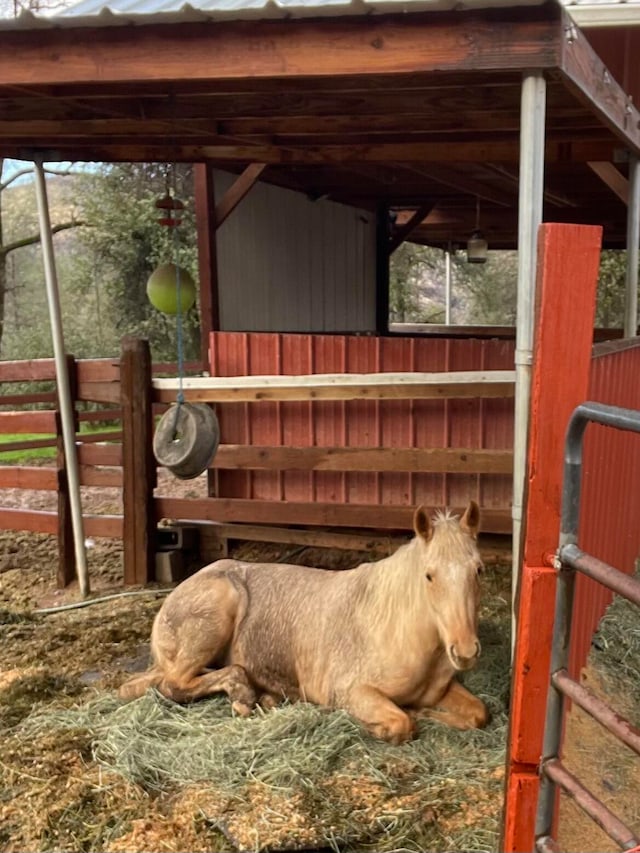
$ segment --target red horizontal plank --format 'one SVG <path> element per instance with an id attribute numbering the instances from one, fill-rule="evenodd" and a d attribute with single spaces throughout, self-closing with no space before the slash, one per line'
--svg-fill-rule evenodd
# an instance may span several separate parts
<path id="1" fill-rule="evenodd" d="M 89 515 L 84 517 L 84 532 L 86 536 L 94 537 L 115 538 L 122 538 L 123 534 L 123 517 L 114 515 Z"/>
<path id="2" fill-rule="evenodd" d="M 46 359 L 41 359 L 17 361 L 0 361 L 0 381 L 4 382 L 25 381 L 32 381 L 55 380 L 56 376 L 54 359 L 48 358 Z"/>
<path id="3" fill-rule="evenodd" d="M 122 444 L 103 444 L 81 443 L 77 448 L 79 464 L 84 465 L 122 466 Z"/>
<path id="4" fill-rule="evenodd" d="M 80 465 L 80 481 L 82 485 L 89 486 L 113 488 L 114 487 L 122 487 L 123 477 L 121 469 L 109 469 L 86 465 Z"/>
<path id="5" fill-rule="evenodd" d="M 0 466 L 0 488 L 13 488 L 33 490 L 58 490 L 58 481 L 57 470 L 51 467 L 21 466 L 10 466 Z"/>
<path id="6" fill-rule="evenodd" d="M 20 509 L 12 507 L 0 507 L 0 529 L 7 530 L 20 530 L 30 532 L 53 534 L 57 534 L 58 522 L 57 512 L 37 510 Z"/>
<path id="7" fill-rule="evenodd" d="M 119 382 L 120 376 L 120 368 L 118 359 L 96 359 L 78 360 L 76 363 L 78 381 L 83 383 L 100 382 Z"/>
<path id="8" fill-rule="evenodd" d="M 190 500 L 158 496 L 154 502 L 156 518 L 193 519 L 224 522 L 249 522 L 257 524 L 299 524 L 316 526 L 393 529 L 400 530 L 412 530 L 414 506 L 384 506 L 334 503 L 313 503 L 222 498 L 209 498 Z M 492 533 L 511 533 L 511 509 L 499 510 L 481 510 L 483 532 Z M 452 512 L 463 513 L 463 508 L 452 508 Z"/>
<path id="9" fill-rule="evenodd" d="M 0 412 L 0 433 L 56 433 L 56 412 L 52 410 L 44 410 L 42 411 L 10 412 Z"/>
<path id="10" fill-rule="evenodd" d="M 115 381 L 111 382 L 107 381 L 103 381 L 89 382 L 82 380 L 78 382 L 77 395 L 78 399 L 84 401 L 119 404 L 120 402 L 120 381 Z"/>
<path id="11" fill-rule="evenodd" d="M 25 450 L 49 447 L 55 447 L 56 443 L 56 439 L 52 436 L 51 438 L 37 439 L 30 439 L 22 441 L 4 442 L 0 442 L 0 453 L 4 452 Z"/>
<path id="12" fill-rule="evenodd" d="M 44 403 L 57 405 L 57 394 L 54 392 L 40 392 L 38 393 L 10 394 L 0 396 L 0 405 L 5 406 L 14 406 L 29 405 L 37 403 L 40 404 Z"/>

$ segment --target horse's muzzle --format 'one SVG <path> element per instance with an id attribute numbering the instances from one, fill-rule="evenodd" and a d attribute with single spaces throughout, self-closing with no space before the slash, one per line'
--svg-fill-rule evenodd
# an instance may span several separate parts
<path id="1" fill-rule="evenodd" d="M 467 647 L 451 644 L 448 649 L 448 655 L 452 664 L 459 670 L 467 670 L 474 667 L 481 653 L 481 647 L 480 642 L 476 639 L 473 644 Z"/>

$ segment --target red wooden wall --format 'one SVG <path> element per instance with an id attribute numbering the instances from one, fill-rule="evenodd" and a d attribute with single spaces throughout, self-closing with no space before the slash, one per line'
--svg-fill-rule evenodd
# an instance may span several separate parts
<path id="1" fill-rule="evenodd" d="M 584 473 L 579 538 L 581 548 L 624 572 L 631 573 L 640 554 L 640 490 L 637 485 L 640 468 L 640 435 L 592 424 L 587 427 L 584 451 Z M 640 338 L 629 342 L 624 341 L 596 346 L 590 373 L 589 400 L 640 410 Z M 571 674 L 576 678 L 587 659 L 593 634 L 612 596 L 605 588 L 579 574 L 576 583 L 570 665 Z"/>
<path id="2" fill-rule="evenodd" d="M 510 449 L 513 443 L 513 399 L 486 399 L 353 401 L 229 404 L 218 408 L 223 442 L 261 445 L 430 448 L 452 447 Z M 406 371 L 438 372 L 513 368 L 513 342 L 501 340 L 468 340 L 342 335 L 212 332 L 210 339 L 211 375 L 227 376 L 242 375 L 395 372 Z M 484 508 L 510 509 L 513 480 L 510 475 L 407 473 L 219 471 L 216 488 L 218 497 L 386 505 L 464 505 L 471 496 Z"/>

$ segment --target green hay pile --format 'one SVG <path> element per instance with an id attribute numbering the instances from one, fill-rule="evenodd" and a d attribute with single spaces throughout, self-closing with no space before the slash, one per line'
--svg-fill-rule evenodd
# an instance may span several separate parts
<path id="1" fill-rule="evenodd" d="M 127 705 L 105 695 L 81 707 L 32 716 L 20 726 L 20 737 L 33 738 L 54 731 L 88 735 L 94 760 L 155 797 L 173 796 L 187 808 L 197 804 L 198 820 L 211 831 L 211 850 L 245 850 L 330 848 L 337 851 L 497 850 L 501 813 L 509 680 L 509 608 L 506 599 L 495 594 L 486 597 L 479 632 L 484 651 L 477 669 L 465 675 L 465 685 L 489 704 L 493 718 L 484 731 L 459 732 L 431 721 L 421 721 L 417 739 L 398 748 L 371 738 L 359 723 L 341 711 L 328 711 L 303 702 L 266 712 L 257 709 L 249 718 L 233 718 L 227 699 L 219 696 L 184 708 L 152 692 Z"/>
<path id="2" fill-rule="evenodd" d="M 640 724 L 640 608 L 626 599 L 616 595 L 601 621 L 592 642 L 590 660 L 599 672 L 612 687 L 621 690 L 629 700 L 630 708 L 635 716 L 634 724 Z"/>

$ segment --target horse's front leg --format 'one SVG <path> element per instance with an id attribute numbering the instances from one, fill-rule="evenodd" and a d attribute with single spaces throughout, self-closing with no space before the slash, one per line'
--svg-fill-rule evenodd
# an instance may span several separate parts
<path id="1" fill-rule="evenodd" d="M 343 706 L 347 711 L 362 722 L 372 735 L 397 745 L 405 742 L 413 737 L 415 729 L 415 723 L 407 713 L 375 687 L 365 685 L 361 685 L 351 689 L 348 699 Z"/>
<path id="2" fill-rule="evenodd" d="M 432 718 L 457 729 L 468 729 L 483 728 L 489 721 L 489 712 L 484 702 L 470 692 L 453 677 L 441 697 L 434 703 L 428 689 L 424 698 L 431 698 L 431 702 L 423 704 L 419 701 L 415 705 L 418 716 Z"/>

